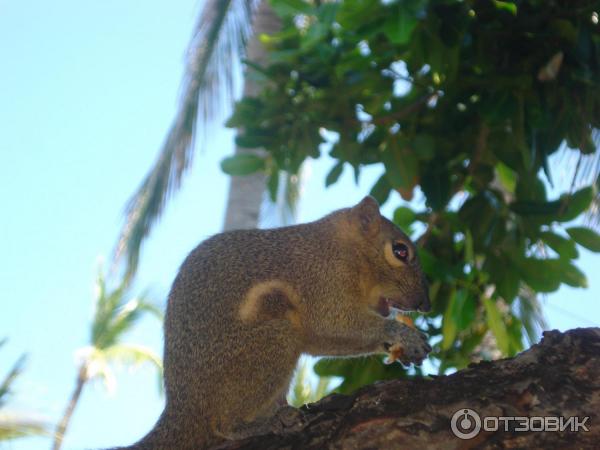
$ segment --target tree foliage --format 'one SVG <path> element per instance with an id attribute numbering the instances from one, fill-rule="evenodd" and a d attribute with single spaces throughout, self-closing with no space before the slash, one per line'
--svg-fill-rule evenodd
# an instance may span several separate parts
<path id="1" fill-rule="evenodd" d="M 129 280 L 125 277 L 115 287 L 109 288 L 101 267 L 98 269 L 95 287 L 94 312 L 91 325 L 89 345 L 77 350 L 78 370 L 74 389 L 67 404 L 65 411 L 57 424 L 54 436 L 53 450 L 62 448 L 64 437 L 70 423 L 72 415 L 81 397 L 82 392 L 86 384 L 95 379 L 101 379 L 108 391 L 113 391 L 116 386 L 116 381 L 111 365 L 122 365 L 134 368 L 149 362 L 157 371 L 159 391 L 162 392 L 162 378 L 163 368 L 161 358 L 148 347 L 123 341 L 127 333 L 131 331 L 144 315 L 150 314 L 162 321 L 163 315 L 159 309 L 142 296 L 132 299 L 128 297 Z"/>
<path id="2" fill-rule="evenodd" d="M 139 187 L 127 203 L 125 210 L 126 217 L 115 251 L 115 261 L 125 257 L 125 272 L 130 279 L 137 270 L 142 244 L 163 211 L 171 195 L 178 190 L 191 164 L 195 150 L 196 135 L 206 136 L 208 127 L 214 118 L 219 116 L 224 106 L 230 104 L 237 87 L 239 60 L 244 55 L 247 41 L 251 31 L 251 18 L 258 4 L 259 0 L 207 0 L 194 30 L 186 56 L 186 65 L 179 107 L 156 160 Z"/>
<path id="3" fill-rule="evenodd" d="M 26 359 L 26 355 L 21 355 L 6 375 L 0 379 L 0 443 L 14 439 L 32 436 L 49 436 L 48 425 L 32 414 L 25 414 L 12 411 L 5 406 L 13 393 L 13 386 L 23 371 Z M 0 348 L 6 343 L 7 339 L 0 339 Z"/>
<path id="4" fill-rule="evenodd" d="M 423 199 L 397 208 L 392 219 L 419 240 L 422 265 L 429 278 L 433 310 L 420 324 L 436 343 L 434 353 L 442 370 L 467 366 L 475 353 L 482 354 L 490 335 L 503 355 L 513 355 L 523 348 L 524 337 L 535 333 L 536 294 L 554 292 L 562 285 L 586 287 L 586 276 L 575 266 L 579 245 L 599 252 L 600 238 L 592 229 L 571 224 L 587 210 L 598 192 L 597 166 L 589 177 L 574 176 L 570 190 L 550 196 L 546 188 L 554 184 L 549 158 L 563 147 L 582 158 L 595 154 L 600 118 L 600 33 L 598 1 L 523 0 L 519 1 L 475 0 L 347 0 L 338 2 L 271 0 L 286 25 L 278 35 L 262 37 L 271 50 L 270 63 L 263 67 L 250 65 L 266 83 L 261 94 L 240 100 L 227 125 L 245 130 L 237 139 L 237 145 L 267 149 L 264 161 L 225 160 L 223 170 L 234 175 L 266 169 L 272 197 L 276 195 L 279 171 L 297 173 L 306 158 L 318 158 L 326 148 L 336 161 L 324 183 L 333 185 L 346 167 L 352 168 L 357 180 L 363 167 L 377 164 L 384 170 L 370 192 L 383 204 L 397 192 L 404 200 Z M 316 366 L 319 374 L 345 376 L 341 391 L 379 379 L 402 374 L 397 368 L 385 368 L 378 357 L 363 361 L 322 361 Z M 358 379 L 357 363 L 364 366 Z"/>

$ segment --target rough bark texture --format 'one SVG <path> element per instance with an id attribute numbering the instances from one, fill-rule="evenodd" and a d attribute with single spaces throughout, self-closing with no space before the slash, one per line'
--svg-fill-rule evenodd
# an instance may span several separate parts
<path id="1" fill-rule="evenodd" d="M 246 176 L 232 176 L 231 178 L 225 218 L 224 231 L 236 229 L 250 229 L 257 228 L 261 204 L 266 184 L 266 176 L 262 171 Z M 268 53 L 260 41 L 260 34 L 273 34 L 281 28 L 281 22 L 272 9 L 267 0 L 263 0 L 258 7 L 253 22 L 253 34 L 248 43 L 247 50 L 247 59 L 260 65 L 264 65 L 267 60 Z M 258 94 L 261 88 L 260 83 L 250 77 L 246 77 L 243 90 L 244 96 L 254 96 Z M 264 149 L 247 149 L 236 146 L 236 154 L 245 153 L 264 155 Z"/>
<path id="2" fill-rule="evenodd" d="M 314 404 L 280 414 L 278 418 L 281 423 L 278 432 L 221 445 L 220 449 L 487 449 L 521 448 L 534 449 L 600 449 L 600 328 L 574 329 L 563 334 L 557 331 L 545 332 L 542 342 L 514 358 L 476 364 L 455 374 L 428 379 L 400 380 L 367 386 L 350 396 L 332 395 Z M 497 432 L 482 431 L 473 439 L 461 440 L 451 433 L 451 419 L 455 412 L 465 408 L 475 410 L 482 418 L 496 416 L 569 416 L 590 417 L 585 423 L 589 431 L 569 431 L 521 432 L 513 430 L 519 423 L 512 423 L 512 430 L 504 431 L 503 422 Z"/>

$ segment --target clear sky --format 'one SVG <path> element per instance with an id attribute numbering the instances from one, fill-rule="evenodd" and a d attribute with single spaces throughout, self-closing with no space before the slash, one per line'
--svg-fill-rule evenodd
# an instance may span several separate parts
<path id="1" fill-rule="evenodd" d="M 183 54 L 202 3 L 196 0 L 161 1 L 153 0 L 54 1 L 0 0 L 0 242 L 0 336 L 10 340 L 0 351 L 0 378 L 23 351 L 30 355 L 9 407 L 18 411 L 35 414 L 55 424 L 73 388 L 75 378 L 74 351 L 88 343 L 94 281 L 99 256 L 109 259 L 121 224 L 123 206 L 150 166 L 173 117 L 183 68 Z M 202 239 L 221 230 L 228 182 L 217 165 L 222 157 L 232 151 L 232 133 L 216 126 L 207 146 L 196 158 L 193 170 L 144 248 L 134 293 L 149 288 L 154 301 L 162 306 L 171 282 L 184 256 Z M 163 399 L 157 394 L 155 374 L 148 368 L 131 373 L 117 370 L 118 388 L 114 395 L 108 395 L 100 383 L 86 387 L 64 442 L 67 449 L 96 448 L 132 443 L 150 429 L 162 408 Z M 338 184 L 325 191 L 323 179 L 333 162 L 325 159 L 310 164 L 300 206 L 299 221 L 308 221 L 362 198 L 382 170 L 379 166 L 366 171 L 358 188 L 347 170 Z M 581 250 L 580 267 L 589 275 L 590 290 L 562 289 L 545 300 L 550 326 L 562 329 L 600 324 L 598 257 Z M 148 317 L 127 340 L 148 345 L 161 354 L 162 334 L 160 325 Z M 11 442 L 7 449 L 49 449 L 50 439 L 34 438 Z M 389 214 L 401 201 L 395 196 L 383 210 Z"/>

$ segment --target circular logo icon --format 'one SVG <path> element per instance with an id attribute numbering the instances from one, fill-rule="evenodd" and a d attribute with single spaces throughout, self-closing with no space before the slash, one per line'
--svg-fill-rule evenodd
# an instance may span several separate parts
<path id="1" fill-rule="evenodd" d="M 478 413 L 471 409 L 460 409 L 453 414 L 451 421 L 451 428 L 454 435 L 459 438 L 465 440 L 471 439 L 478 435 L 481 429 L 481 419 Z"/>

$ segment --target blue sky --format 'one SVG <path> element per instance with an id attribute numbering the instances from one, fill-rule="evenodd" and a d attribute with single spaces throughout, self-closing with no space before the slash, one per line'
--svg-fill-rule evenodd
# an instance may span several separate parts
<path id="1" fill-rule="evenodd" d="M 100 255 L 109 260 L 121 223 L 123 206 L 152 163 L 173 116 L 183 68 L 183 54 L 202 2 L 195 1 L 46 1 L 0 0 L 0 129 L 0 199 L 3 209 L 0 225 L 0 335 L 10 339 L 0 353 L 0 377 L 4 374 L 23 351 L 29 355 L 25 373 L 20 379 L 10 405 L 13 410 L 36 414 L 52 423 L 57 420 L 75 383 L 74 351 L 87 344 L 92 305 L 93 282 Z M 149 289 L 152 300 L 163 306 L 169 286 L 183 258 L 198 242 L 221 229 L 228 183 L 218 166 L 220 159 L 232 151 L 232 132 L 215 126 L 205 149 L 197 156 L 192 171 L 144 248 L 134 293 Z M 163 399 L 157 394 L 155 373 L 144 368 L 135 372 L 117 371 L 118 387 L 115 395 L 108 395 L 100 383 L 88 386 L 74 415 L 64 449 L 97 448 L 131 443 L 148 431 L 162 409 Z M 365 172 L 358 188 L 347 170 L 339 183 L 326 191 L 322 180 L 333 162 L 325 159 L 310 164 L 299 212 L 299 221 L 313 220 L 334 209 L 354 203 L 364 195 L 382 170 L 376 166 Z M 562 329 L 600 324 L 600 308 L 597 301 L 600 283 L 596 276 L 597 257 L 582 249 L 580 266 L 590 277 L 590 290 L 564 288 L 545 299 L 550 326 Z M 149 317 L 127 340 L 148 345 L 161 353 L 162 337 L 161 326 Z M 12 442 L 7 449 L 49 449 L 50 440 L 35 438 Z M 383 210 L 389 214 L 401 201 L 394 197 Z"/>

